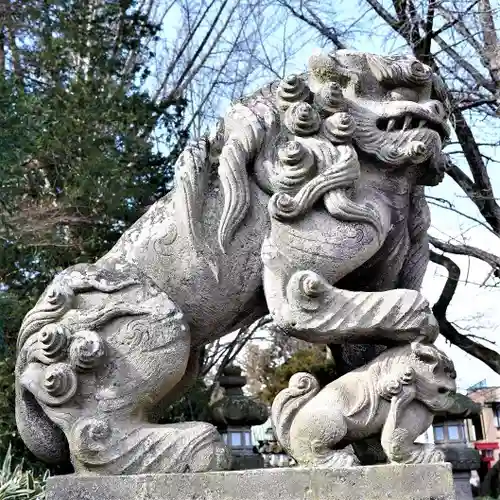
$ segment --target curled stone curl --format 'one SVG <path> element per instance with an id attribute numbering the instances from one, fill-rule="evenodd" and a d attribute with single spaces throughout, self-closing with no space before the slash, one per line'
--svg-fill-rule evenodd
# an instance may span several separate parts
<path id="1" fill-rule="evenodd" d="M 315 134 L 319 130 L 321 122 L 318 112 L 310 105 L 304 102 L 299 102 L 291 105 L 287 110 L 285 114 L 284 121 L 285 125 L 292 134 L 299 136 L 309 136 Z"/>
<path id="2" fill-rule="evenodd" d="M 300 309 L 307 311 L 316 311 L 321 307 L 322 299 L 326 292 L 326 289 L 324 279 L 316 273 L 310 270 L 308 271 L 304 271 L 296 272 L 291 278 L 287 288 L 290 294 L 290 298 L 294 304 L 299 305 Z"/>
<path id="3" fill-rule="evenodd" d="M 285 111 L 293 104 L 297 102 L 304 101 L 310 96 L 310 90 L 305 81 L 297 75 L 290 75 L 280 82 L 276 91 L 277 103 L 280 110 Z"/>
<path id="4" fill-rule="evenodd" d="M 90 464 L 94 463 L 99 464 L 98 454 L 109 449 L 111 445 L 112 431 L 111 427 L 108 421 L 104 419 L 92 418 L 87 418 L 77 421 L 71 431 L 71 440 L 75 453 L 80 460 Z M 96 455 L 96 459 L 92 460 L 92 455 Z"/>
<path id="5" fill-rule="evenodd" d="M 286 193 L 276 193 L 271 197 L 268 207 L 271 216 L 276 219 L 282 221 L 294 219 L 307 212 L 314 204 L 319 199 L 328 192 L 337 189 L 349 189 L 359 177 L 359 166 L 356 154 L 351 146 L 345 146 L 341 151 L 341 155 L 337 162 L 328 170 L 320 174 L 315 176 L 305 185 L 293 197 Z"/>
<path id="6" fill-rule="evenodd" d="M 311 275 L 305 275 L 301 281 L 299 287 L 300 292 L 304 295 L 309 298 L 316 298 L 320 296 L 324 291 L 322 285 L 321 280 L 313 274 Z"/>
<path id="7" fill-rule="evenodd" d="M 414 61 L 406 65 L 402 65 L 404 71 L 406 71 L 408 80 L 417 85 L 421 85 L 424 84 L 430 80 L 432 76 L 431 68 L 423 64 L 419 61 Z"/>
<path id="8" fill-rule="evenodd" d="M 310 374 L 305 372 L 298 372 L 293 375 L 289 380 L 288 390 L 292 393 L 293 397 L 297 397 L 311 392 L 317 392 L 319 389 L 319 384 L 316 378 Z"/>
<path id="9" fill-rule="evenodd" d="M 44 326 L 60 318 L 72 307 L 75 296 L 75 293 L 69 284 L 63 281 L 51 283 L 46 293 L 33 309 L 27 313 L 21 326 L 17 341 L 17 349 L 20 350 L 28 338 Z"/>
<path id="10" fill-rule="evenodd" d="M 315 95 L 314 100 L 315 107 L 316 107 L 322 116 L 326 116 L 346 110 L 346 103 L 342 93 L 341 87 L 335 82 L 326 82 Z"/>
<path id="11" fill-rule="evenodd" d="M 66 355 L 70 337 L 70 333 L 68 329 L 62 325 L 48 324 L 39 331 L 38 340 L 40 350 L 36 352 L 37 359 L 43 363 L 50 364 L 62 360 Z"/>
<path id="12" fill-rule="evenodd" d="M 60 406 L 66 403 L 73 398 L 76 393 L 78 385 L 77 377 L 71 366 L 66 363 L 57 363 L 46 367 L 43 385 L 45 392 L 36 395 L 39 400 L 49 406 Z"/>
<path id="13" fill-rule="evenodd" d="M 307 181 L 312 178 L 315 172 L 315 160 L 313 152 L 306 146 L 297 141 L 290 141 L 278 150 L 278 155 L 282 168 L 278 175 L 273 179 L 273 183 L 279 191 L 290 192 L 294 192 Z"/>
<path id="14" fill-rule="evenodd" d="M 338 112 L 325 119 L 322 126 L 322 132 L 332 143 L 343 143 L 351 140 L 356 127 L 353 117 L 348 112 Z"/>
<path id="15" fill-rule="evenodd" d="M 88 371 L 93 369 L 100 364 L 105 354 L 105 347 L 103 341 L 96 331 L 89 330 L 83 330 L 75 333 L 70 348 L 70 353 L 69 353 L 71 364 L 77 371 Z"/>

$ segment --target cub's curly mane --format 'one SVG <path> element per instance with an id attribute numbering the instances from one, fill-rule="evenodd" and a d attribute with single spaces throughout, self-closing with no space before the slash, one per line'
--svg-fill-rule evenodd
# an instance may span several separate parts
<path id="1" fill-rule="evenodd" d="M 373 375 L 378 377 L 385 373 L 390 373 L 393 367 L 406 365 L 410 366 L 418 364 L 428 364 L 434 366 L 440 366 L 453 369 L 453 365 L 448 356 L 433 345 L 425 346 L 432 350 L 433 358 L 421 360 L 415 353 L 415 348 L 416 342 L 413 343 L 400 346 L 385 351 L 367 365 L 366 369 Z M 362 368 L 354 371 L 362 371 Z"/>
<path id="2" fill-rule="evenodd" d="M 366 386 L 363 391 L 358 392 L 359 398 L 347 416 L 353 416 L 361 410 L 369 405 L 371 412 L 367 419 L 369 423 L 378 406 L 380 398 L 387 394 L 387 385 L 393 384 L 395 380 L 395 373 L 410 370 L 414 373 L 417 386 L 421 386 L 423 381 L 422 376 L 424 371 L 431 370 L 438 366 L 453 370 L 453 365 L 450 359 L 442 352 L 433 346 L 428 346 L 432 351 L 433 359 L 420 360 L 415 354 L 414 350 L 415 342 L 411 345 L 406 345 L 387 350 L 382 353 L 365 367 L 353 371 L 367 373 L 362 379 Z M 417 400 L 421 396 L 426 398 L 433 389 L 429 389 L 422 395 L 417 395 Z M 434 389 L 437 394 L 437 386 Z M 428 384 L 423 383 L 426 388 Z"/>

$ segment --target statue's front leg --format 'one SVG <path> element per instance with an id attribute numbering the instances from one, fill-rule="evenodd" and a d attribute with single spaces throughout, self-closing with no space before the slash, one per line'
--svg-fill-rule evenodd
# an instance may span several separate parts
<path id="1" fill-rule="evenodd" d="M 393 396 L 388 417 L 384 426 L 381 439 L 382 446 L 390 462 L 411 464 L 444 462 L 444 453 L 436 448 L 431 444 L 419 444 L 414 441 L 429 428 L 433 420 L 433 414 L 421 403 L 414 400 L 415 394 L 415 387 L 413 383 L 402 387 L 398 395 Z"/>
<path id="2" fill-rule="evenodd" d="M 159 401 L 149 412 L 148 417 L 149 421 L 156 423 L 157 422 L 161 422 L 168 409 L 173 403 L 179 399 L 191 388 L 198 378 L 200 371 L 201 349 L 191 349 L 185 372 L 181 379 L 164 398 Z"/>
<path id="3" fill-rule="evenodd" d="M 292 336 L 314 343 L 339 344 L 348 341 L 352 343 L 371 343 L 375 342 L 404 343 L 418 339 L 428 342 L 434 342 L 439 332 L 437 323 L 426 300 L 418 291 L 402 289 L 391 290 L 382 292 L 358 292 L 339 289 L 329 284 L 323 277 L 312 271 L 295 271 L 286 282 L 282 283 L 271 270 L 265 269 L 264 276 L 266 287 L 266 296 L 271 314 L 276 325 Z"/>

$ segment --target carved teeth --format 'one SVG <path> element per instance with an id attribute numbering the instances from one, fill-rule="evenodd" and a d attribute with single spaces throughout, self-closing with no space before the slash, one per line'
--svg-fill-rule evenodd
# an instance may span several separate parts
<path id="1" fill-rule="evenodd" d="M 412 129 L 420 129 L 426 127 L 428 124 L 428 120 L 419 118 L 411 114 L 403 115 L 396 118 L 386 118 L 383 123 L 383 128 L 380 129 L 386 129 L 386 132 L 405 131 Z"/>
<path id="2" fill-rule="evenodd" d="M 406 116 L 405 117 L 404 122 L 402 130 L 404 131 L 408 128 L 409 128 L 411 124 L 412 118 L 412 117 L 408 115 Z"/>

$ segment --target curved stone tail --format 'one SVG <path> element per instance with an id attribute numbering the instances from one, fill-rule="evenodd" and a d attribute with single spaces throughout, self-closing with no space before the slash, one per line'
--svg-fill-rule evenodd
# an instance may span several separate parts
<path id="1" fill-rule="evenodd" d="M 69 447 L 64 433 L 45 413 L 35 397 L 26 387 L 25 372 L 29 364 L 31 347 L 38 342 L 38 336 L 43 329 L 51 325 L 56 326 L 67 312 L 75 307 L 76 294 L 93 291 L 111 294 L 139 283 L 139 278 L 128 273 L 113 271 L 93 265 L 77 264 L 58 274 L 42 295 L 36 305 L 26 315 L 21 326 L 17 342 L 17 355 L 15 371 L 15 385 L 16 395 L 15 412 L 18 431 L 23 441 L 33 454 L 43 461 L 50 463 L 62 463 L 69 460 Z M 111 312 L 101 308 L 92 316 L 86 315 L 87 326 L 108 321 L 112 316 L 131 314 L 127 308 L 110 306 Z"/>
<path id="2" fill-rule="evenodd" d="M 19 379 L 22 372 L 19 356 L 16 364 L 15 377 L 16 397 L 15 410 L 16 422 L 18 431 L 21 438 L 30 451 L 38 458 L 46 463 L 57 464 L 66 462 L 70 460 L 69 447 L 65 436 L 61 429 L 54 424 L 47 416 L 34 397 L 30 392 L 23 387 Z"/>
<path id="3" fill-rule="evenodd" d="M 271 412 L 272 425 L 277 439 L 286 451 L 291 455 L 290 444 L 290 430 L 295 417 L 300 409 L 318 393 L 319 389 L 319 384 L 316 378 L 311 374 L 304 372 L 300 372 L 295 374 L 290 378 L 288 387 L 280 392 L 273 401 Z"/>

